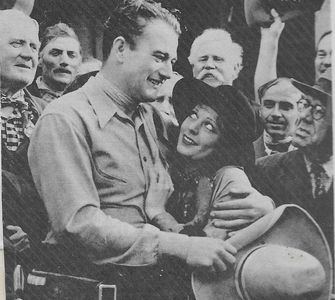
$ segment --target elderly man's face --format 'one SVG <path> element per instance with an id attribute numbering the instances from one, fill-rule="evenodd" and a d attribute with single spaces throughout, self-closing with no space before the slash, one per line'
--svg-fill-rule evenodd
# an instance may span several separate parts
<path id="1" fill-rule="evenodd" d="M 321 101 L 317 99 L 307 95 L 306 99 L 302 99 L 303 103 L 299 109 L 297 125 L 295 132 L 293 136 L 293 144 L 297 147 L 301 148 L 310 147 L 316 147 L 322 143 L 327 135 L 328 131 L 332 125 L 332 114 L 331 101 L 328 102 L 328 107 L 326 101 Z M 313 109 L 314 111 L 314 118 L 313 115 Z"/>
<path id="2" fill-rule="evenodd" d="M 79 43 L 76 39 L 69 37 L 59 37 L 49 42 L 40 53 L 40 58 L 39 63 L 42 69 L 42 78 L 45 83 L 52 89 L 56 91 L 63 91 L 74 79 L 76 75 L 81 62 L 80 47 Z"/>
<path id="3" fill-rule="evenodd" d="M 265 93 L 261 100 L 261 114 L 265 124 L 265 130 L 273 139 L 277 140 L 281 140 L 291 135 L 295 127 L 295 123 L 297 119 L 297 102 L 299 98 L 299 94 L 293 94 L 285 93 L 285 91 L 282 91 L 280 87 L 275 85 L 269 88 Z"/>
<path id="4" fill-rule="evenodd" d="M 37 66 L 39 45 L 40 45 L 38 37 L 38 26 L 29 19 L 19 18 L 15 23 L 10 21 L 0 29 L 0 85 L 3 90 L 12 89 L 17 90 L 23 88 L 31 83 L 34 78 Z"/>
<path id="5" fill-rule="evenodd" d="M 318 47 L 315 59 L 315 66 L 316 78 L 317 80 L 320 76 L 322 74 L 329 68 L 331 68 L 332 64 L 331 59 L 332 61 L 332 55 L 331 34 L 329 34 L 320 40 Z"/>
<path id="6" fill-rule="evenodd" d="M 193 76 L 198 79 L 203 81 L 209 85 L 213 87 L 217 87 L 224 84 L 231 85 L 236 76 L 235 75 L 236 72 L 234 68 L 235 66 L 234 59 L 232 58 L 231 47 L 228 46 L 219 41 L 209 41 L 206 43 L 202 43 L 199 47 L 194 55 L 195 59 L 192 63 L 193 72 Z"/>

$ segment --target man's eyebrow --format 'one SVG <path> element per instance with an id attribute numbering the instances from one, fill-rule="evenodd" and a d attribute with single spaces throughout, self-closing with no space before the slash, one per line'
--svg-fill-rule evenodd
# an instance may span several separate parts
<path id="1" fill-rule="evenodd" d="M 64 52 L 62 51 L 64 50 L 57 48 L 51 48 L 50 51 Z"/>
<path id="2" fill-rule="evenodd" d="M 156 50 L 155 52 L 154 50 L 154 54 L 156 54 L 164 56 L 165 59 L 169 58 L 169 54 L 161 51 L 160 50 Z"/>

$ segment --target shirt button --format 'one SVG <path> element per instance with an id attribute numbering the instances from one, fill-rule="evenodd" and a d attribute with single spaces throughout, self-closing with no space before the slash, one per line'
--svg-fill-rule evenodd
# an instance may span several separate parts
<path id="1" fill-rule="evenodd" d="M 147 162 L 147 157 L 144 156 L 143 158 L 144 162 Z"/>

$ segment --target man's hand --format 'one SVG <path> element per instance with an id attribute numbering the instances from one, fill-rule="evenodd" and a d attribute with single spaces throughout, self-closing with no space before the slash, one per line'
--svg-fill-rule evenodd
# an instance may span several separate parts
<path id="1" fill-rule="evenodd" d="M 17 226 L 10 225 L 6 226 L 6 229 L 13 232 L 9 237 L 9 239 L 12 243 L 16 251 L 21 252 L 29 248 L 30 248 L 29 240 L 27 234 L 23 231 L 21 227 Z"/>
<path id="2" fill-rule="evenodd" d="M 276 40 L 278 40 L 285 26 L 285 23 L 281 21 L 281 19 L 279 15 L 275 9 L 273 9 L 271 10 L 271 14 L 272 16 L 274 21 L 273 22 L 268 28 L 262 27 L 261 28 L 261 32 L 262 38 L 270 38 Z"/>
<path id="3" fill-rule="evenodd" d="M 274 209 L 274 204 L 272 199 L 259 193 L 257 190 L 251 187 L 246 188 L 240 187 L 232 187 L 226 196 L 224 201 L 219 201 L 214 204 L 213 210 L 210 215 L 213 220 L 214 218 L 214 226 L 219 228 L 235 230 L 243 226 L 247 226 Z"/>
<path id="4" fill-rule="evenodd" d="M 227 270 L 230 265 L 234 264 L 236 260 L 234 255 L 238 252 L 231 244 L 222 240 L 204 237 L 191 237 L 191 244 L 189 248 L 186 262 L 189 266 L 194 267 L 201 268 L 208 272 L 213 272 L 222 273 Z"/>
<path id="5" fill-rule="evenodd" d="M 165 212 L 165 206 L 168 199 L 171 195 L 173 191 L 173 185 L 170 177 L 167 171 L 166 171 L 162 165 L 158 170 L 149 169 L 149 177 L 150 179 L 148 191 L 145 203 L 145 210 L 150 220 L 152 220 L 156 216 L 161 213 Z"/>

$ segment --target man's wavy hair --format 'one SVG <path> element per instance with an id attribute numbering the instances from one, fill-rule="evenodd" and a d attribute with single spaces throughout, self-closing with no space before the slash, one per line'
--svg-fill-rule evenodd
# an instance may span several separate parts
<path id="1" fill-rule="evenodd" d="M 54 40 L 61 37 L 65 38 L 67 37 L 72 38 L 78 41 L 78 42 L 80 46 L 80 42 L 78 37 L 74 30 L 71 27 L 64 23 L 58 23 L 54 25 L 47 27 L 44 32 L 41 39 L 41 44 L 40 51 L 42 51 L 47 44 L 53 40 Z M 80 54 L 81 52 L 81 45 L 80 47 Z"/>
<path id="2" fill-rule="evenodd" d="M 135 46 L 135 37 L 139 36 L 143 33 L 143 29 L 146 25 L 147 22 L 155 19 L 159 19 L 164 21 L 174 29 L 178 35 L 181 33 L 180 24 L 176 16 L 169 10 L 162 7 L 160 3 L 157 3 L 151 0 L 122 0 L 120 4 L 116 7 L 107 20 L 104 25 L 103 48 L 103 61 L 107 61 L 115 38 L 123 36 L 133 49 Z"/>

